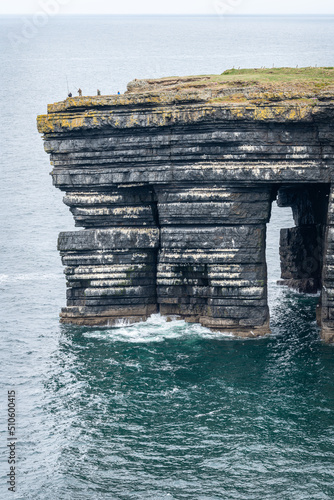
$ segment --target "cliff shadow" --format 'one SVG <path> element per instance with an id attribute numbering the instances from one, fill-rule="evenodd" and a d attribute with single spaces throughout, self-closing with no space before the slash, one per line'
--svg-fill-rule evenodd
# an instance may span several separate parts
<path id="1" fill-rule="evenodd" d="M 322 280 L 325 246 L 328 211 L 328 204 L 330 187 L 326 184 L 292 184 L 279 186 L 277 190 L 276 199 L 273 203 L 271 219 L 267 229 L 266 257 L 268 270 L 268 283 L 269 305 L 272 310 L 276 306 L 282 285 L 303 294 L 318 294 L 323 288 Z M 318 324 L 320 323 L 321 307 L 321 297 L 317 307 Z"/>

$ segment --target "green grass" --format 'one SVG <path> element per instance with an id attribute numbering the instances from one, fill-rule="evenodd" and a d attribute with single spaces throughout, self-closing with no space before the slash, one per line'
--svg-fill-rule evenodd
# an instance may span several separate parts
<path id="1" fill-rule="evenodd" d="M 301 104 L 314 106 L 319 99 L 334 101 L 334 67 L 274 68 L 230 69 L 219 75 L 200 75 L 165 77 L 160 79 L 144 80 L 140 81 L 140 85 L 133 91 L 144 92 L 151 91 L 156 93 L 173 91 L 178 92 L 187 92 L 194 94 L 207 91 L 211 92 L 210 102 L 240 104 L 247 102 L 254 104 L 261 104 L 267 102 L 285 102 L 292 104 L 297 101 Z"/>
<path id="2" fill-rule="evenodd" d="M 167 90 L 192 90 L 192 91 L 209 89 L 218 90 L 223 88 L 236 87 L 240 88 L 252 87 L 255 89 L 265 91 L 265 90 L 272 91 L 276 89 L 280 91 L 290 90 L 296 92 L 305 92 L 309 91 L 316 92 L 334 86 L 334 67 L 320 67 L 292 68 L 286 67 L 278 68 L 274 68 L 234 69 L 225 70 L 221 75 L 198 75 L 175 77 L 165 77 L 160 79 L 150 80 L 146 80 L 146 89 Z"/>
<path id="3" fill-rule="evenodd" d="M 230 69 L 218 76 L 212 75 L 215 80 L 220 82 L 225 81 L 229 81 L 233 82 L 238 81 L 245 81 L 243 82 L 256 81 L 259 83 L 264 82 L 298 82 L 313 83 L 334 84 L 334 67 L 321 67 L 317 68 L 313 67 L 299 68 L 293 68 L 283 67 L 281 68 L 245 69 Z"/>

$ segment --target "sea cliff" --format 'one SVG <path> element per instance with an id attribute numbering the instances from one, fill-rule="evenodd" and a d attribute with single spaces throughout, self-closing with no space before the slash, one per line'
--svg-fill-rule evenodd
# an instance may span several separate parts
<path id="1" fill-rule="evenodd" d="M 230 70 L 220 75 L 163 78 L 158 80 L 133 80 L 124 95 L 69 98 L 48 106 L 48 114 L 37 117 L 38 129 L 43 135 L 46 152 L 50 154 L 54 185 L 65 192 L 64 203 L 70 207 L 76 225 L 85 229 L 60 234 L 58 244 L 67 277 L 67 306 L 61 311 L 61 322 L 92 325 L 144 320 L 154 312 L 199 323 L 210 328 L 243 336 L 259 336 L 270 332 L 267 300 L 267 277 L 265 255 L 266 225 L 270 218 L 271 204 L 277 198 L 279 206 L 292 206 L 296 227 L 281 230 L 281 262 L 283 283 L 304 292 L 321 292 L 318 320 L 325 340 L 334 339 L 334 311 L 333 256 L 334 214 L 332 181 L 334 162 L 334 68 L 273 69 L 269 70 Z"/>

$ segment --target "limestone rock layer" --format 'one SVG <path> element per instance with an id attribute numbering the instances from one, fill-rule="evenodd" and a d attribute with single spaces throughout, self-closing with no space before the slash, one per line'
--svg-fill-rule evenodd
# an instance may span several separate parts
<path id="1" fill-rule="evenodd" d="M 48 107 L 48 115 L 38 116 L 38 129 L 43 134 L 46 152 L 50 153 L 54 185 L 65 192 L 64 200 L 81 230 L 61 233 L 58 242 L 67 280 L 67 306 L 61 311 L 61 321 L 87 325 L 116 324 L 124 320 L 131 322 L 143 320 L 155 312 L 201 324 L 213 329 L 245 336 L 263 335 L 269 332 L 269 315 L 267 303 L 267 277 L 265 255 L 266 225 L 270 219 L 271 205 L 277 194 L 279 206 L 292 206 L 296 227 L 281 231 L 281 258 L 283 283 L 305 292 L 321 291 L 321 321 L 325 339 L 331 339 L 334 331 L 333 245 L 332 180 L 334 149 L 334 94 L 324 92 L 315 104 L 310 97 L 264 95 L 253 85 L 242 87 L 243 99 L 233 100 L 241 89 L 209 85 L 204 84 L 199 88 L 167 86 L 166 81 L 132 82 L 124 95 L 70 98 Z"/>

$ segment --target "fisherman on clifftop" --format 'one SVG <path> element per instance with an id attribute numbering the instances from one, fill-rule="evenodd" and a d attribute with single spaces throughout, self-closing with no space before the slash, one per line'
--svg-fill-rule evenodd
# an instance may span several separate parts
<path id="1" fill-rule="evenodd" d="M 78 94 L 81 98 L 82 94 L 82 91 L 80 87 L 78 90 Z"/>
<path id="2" fill-rule="evenodd" d="M 100 96 L 101 94 L 101 92 L 98 88 L 97 90 L 97 95 Z"/>

